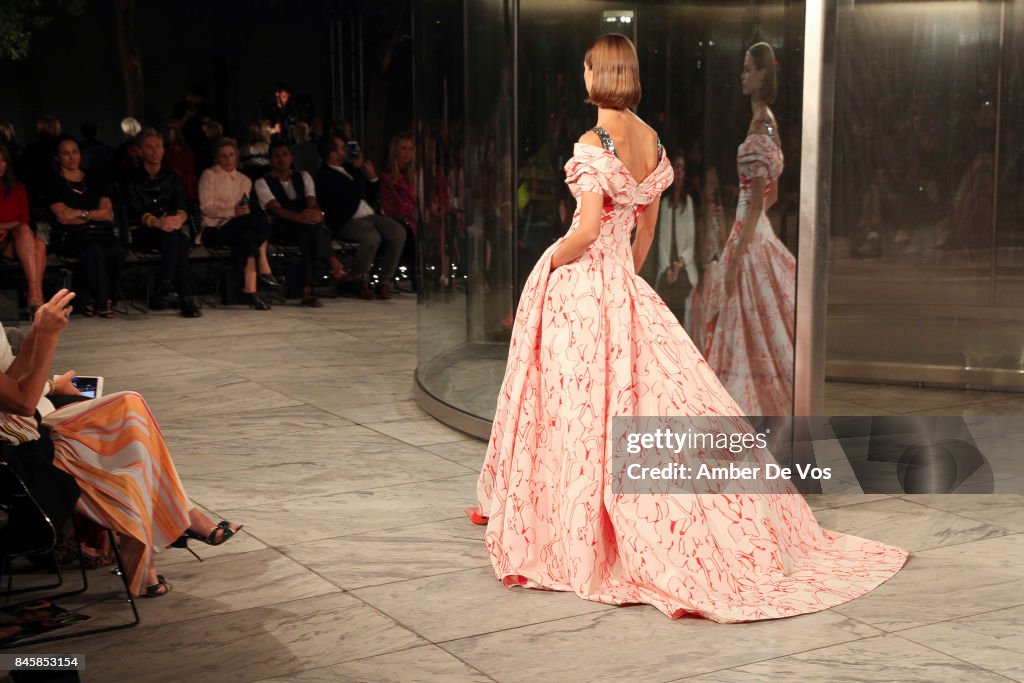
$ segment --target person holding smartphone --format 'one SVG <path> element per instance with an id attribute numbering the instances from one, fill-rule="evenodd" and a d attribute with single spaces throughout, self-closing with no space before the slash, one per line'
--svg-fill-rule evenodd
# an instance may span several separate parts
<path id="1" fill-rule="evenodd" d="M 368 299 L 373 297 L 369 287 L 368 274 L 378 256 L 381 263 L 381 283 L 377 287 L 376 296 L 382 299 L 391 299 L 390 285 L 398 266 L 406 239 L 406 229 L 395 220 L 379 213 L 373 206 L 379 196 L 378 175 L 373 163 L 366 159 L 357 142 L 345 139 L 338 130 L 332 130 L 321 139 L 321 155 L 324 161 L 316 179 L 316 191 L 328 225 L 335 238 L 359 243 L 351 273 L 346 280 L 358 283 L 360 296 Z"/>
<path id="2" fill-rule="evenodd" d="M 271 306 L 258 295 L 258 281 L 270 287 L 279 286 L 271 271 L 267 256 L 268 225 L 261 212 L 253 212 L 250 207 L 250 196 L 252 192 L 252 180 L 237 169 L 239 155 L 236 141 L 230 138 L 223 138 L 215 144 L 215 165 L 203 172 L 199 184 L 199 194 L 203 225 L 200 240 L 204 245 L 231 247 L 235 267 L 244 274 L 243 293 L 249 306 L 257 310 L 269 310 Z"/>

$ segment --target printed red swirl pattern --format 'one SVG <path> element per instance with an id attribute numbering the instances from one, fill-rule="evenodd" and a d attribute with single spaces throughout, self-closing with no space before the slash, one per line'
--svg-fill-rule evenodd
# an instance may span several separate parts
<path id="1" fill-rule="evenodd" d="M 542 256 L 527 280 L 515 319 L 508 360 L 486 456 L 477 487 L 478 506 L 467 511 L 477 523 L 487 522 L 486 545 L 497 576 L 506 585 L 575 592 L 580 597 L 610 604 L 648 603 L 673 618 L 692 612 L 720 623 L 785 617 L 822 610 L 856 598 L 893 576 L 906 562 L 907 550 L 821 529 L 802 497 L 796 494 L 745 494 L 625 495 L 613 493 L 610 425 L 612 416 L 737 416 L 743 414 L 662 300 L 634 271 L 629 238 L 638 214 L 671 183 L 673 174 L 667 157 L 639 184 L 612 153 L 579 143 L 566 168 L 567 183 L 577 199 L 583 191 L 602 192 L 608 199 L 600 238 L 578 259 L 549 273 L 555 243 Z M 578 227 L 578 209 L 570 231 Z"/>

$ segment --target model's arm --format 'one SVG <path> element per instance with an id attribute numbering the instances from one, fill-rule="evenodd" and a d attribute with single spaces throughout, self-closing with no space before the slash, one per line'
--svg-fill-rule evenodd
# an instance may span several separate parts
<path id="1" fill-rule="evenodd" d="M 601 220 L 604 196 L 598 193 L 583 191 L 581 195 L 579 224 L 576 230 L 571 231 L 563 240 L 552 256 L 552 270 L 578 258 L 600 237 Z"/>
<path id="2" fill-rule="evenodd" d="M 660 198 L 646 205 L 637 222 L 636 234 L 632 246 L 634 272 L 640 271 L 647 257 L 654 238 L 660 206 Z"/>
<path id="3" fill-rule="evenodd" d="M 763 211 L 765 193 L 766 179 L 761 177 L 755 177 L 751 179 L 750 202 L 744 217 L 739 238 L 727 268 L 725 282 L 727 294 L 732 294 L 738 274 L 741 260 L 745 254 L 746 248 L 751 240 L 755 229 Z"/>

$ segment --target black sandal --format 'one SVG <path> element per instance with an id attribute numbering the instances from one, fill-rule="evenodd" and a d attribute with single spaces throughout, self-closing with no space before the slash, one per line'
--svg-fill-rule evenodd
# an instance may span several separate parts
<path id="1" fill-rule="evenodd" d="M 165 579 L 163 575 L 157 575 L 158 583 L 145 587 L 145 592 L 141 597 L 151 598 L 160 597 L 170 592 L 171 586 Z"/>
<path id="2" fill-rule="evenodd" d="M 208 536 L 203 536 L 195 532 L 190 529 L 186 529 L 184 536 L 178 539 L 175 543 L 179 543 L 184 539 L 191 539 L 199 541 L 211 546 L 219 546 L 231 538 L 245 526 L 241 525 L 236 529 L 231 529 L 231 523 L 225 520 L 218 523 L 213 529 Z M 218 541 L 218 532 L 221 532 Z"/>

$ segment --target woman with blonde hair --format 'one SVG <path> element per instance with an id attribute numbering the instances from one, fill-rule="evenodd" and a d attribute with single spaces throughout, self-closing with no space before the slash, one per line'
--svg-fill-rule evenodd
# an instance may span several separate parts
<path id="1" fill-rule="evenodd" d="M 655 132 L 632 111 L 641 95 L 636 49 L 625 36 L 610 33 L 598 39 L 584 57 L 584 79 L 591 103 L 597 107 L 597 125 L 580 138 L 564 171 L 577 206 L 569 231 L 544 252 L 525 283 L 516 317 L 507 366 L 477 491 L 477 506 L 466 510 L 474 522 L 488 525 L 484 538 L 495 573 L 505 586 L 571 591 L 584 598 L 609 604 L 647 603 L 673 618 L 689 613 L 723 623 L 785 617 L 822 610 L 859 597 L 892 576 L 906 562 L 907 550 L 821 529 L 807 504 L 790 483 L 733 481 L 727 494 L 705 483 L 709 493 L 698 493 L 695 483 L 685 496 L 664 491 L 658 484 L 627 483 L 614 417 L 677 416 L 722 434 L 751 436 L 741 410 L 719 382 L 670 310 L 637 272 L 647 256 L 657 224 L 660 194 L 672 183 L 673 171 Z M 738 460 L 732 453 L 692 448 L 675 457 L 693 472 L 711 456 Z M 750 466 L 775 463 L 765 448 L 750 447 L 744 453 Z"/>
<path id="2" fill-rule="evenodd" d="M 416 162 L 415 153 L 415 144 L 412 136 L 406 133 L 400 133 L 392 136 L 386 168 L 380 173 L 381 187 L 381 201 L 383 213 L 404 224 L 415 234 L 417 226 Z"/>

